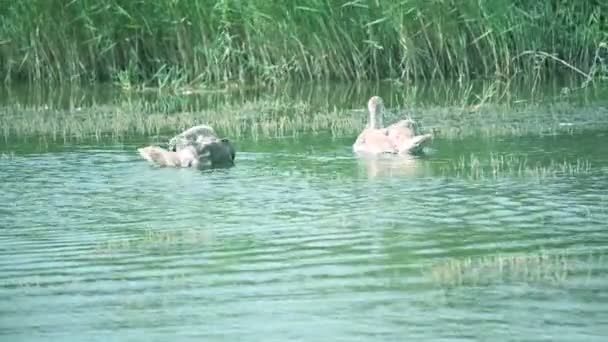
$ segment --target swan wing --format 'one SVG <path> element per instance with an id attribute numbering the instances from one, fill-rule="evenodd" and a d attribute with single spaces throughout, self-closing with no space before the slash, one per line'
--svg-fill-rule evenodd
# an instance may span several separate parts
<path id="1" fill-rule="evenodd" d="M 354 151 L 360 153 L 380 154 L 383 153 L 397 153 L 397 149 L 395 145 L 387 134 L 387 129 L 366 129 L 359 135 L 353 147 Z"/>
<path id="2" fill-rule="evenodd" d="M 169 144 L 169 150 L 175 151 L 184 148 L 185 146 L 194 144 L 197 141 L 203 139 L 217 139 L 217 135 L 212 127 L 208 125 L 199 125 L 190 128 L 170 139 Z"/>
<path id="3" fill-rule="evenodd" d="M 420 152 L 426 143 L 432 138 L 432 134 L 425 134 L 423 135 L 419 135 L 414 137 L 410 139 L 406 139 L 400 143 L 399 148 L 399 153 L 416 153 Z"/>

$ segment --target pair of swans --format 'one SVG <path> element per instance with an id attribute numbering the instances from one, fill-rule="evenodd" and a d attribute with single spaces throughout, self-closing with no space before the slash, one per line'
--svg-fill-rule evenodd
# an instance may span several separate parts
<path id="1" fill-rule="evenodd" d="M 169 150 L 158 146 L 150 146 L 137 149 L 143 158 L 157 165 L 165 167 L 185 167 L 202 168 L 229 167 L 234 165 L 235 149 L 228 139 L 218 137 L 212 127 L 207 125 L 199 125 L 191 128 L 172 138 L 169 142 Z M 353 145 L 353 151 L 358 154 L 367 155 L 393 154 L 397 155 L 421 153 L 424 144 L 432 138 L 431 134 L 417 135 L 415 129 L 413 121 L 408 119 L 399 121 L 385 128 L 383 126 L 383 111 L 384 107 L 382 99 L 377 96 L 372 96 L 368 102 L 369 118 L 368 125 L 359 135 Z"/>
<path id="2" fill-rule="evenodd" d="M 145 159 L 152 163 L 162 167 L 189 167 L 201 169 L 209 168 L 228 167 L 233 166 L 236 153 L 234 147 L 228 139 L 218 137 L 212 127 L 205 125 L 199 125 L 189 129 L 172 138 L 169 142 L 168 150 L 158 146 L 149 146 L 138 149 L 139 154 Z"/>

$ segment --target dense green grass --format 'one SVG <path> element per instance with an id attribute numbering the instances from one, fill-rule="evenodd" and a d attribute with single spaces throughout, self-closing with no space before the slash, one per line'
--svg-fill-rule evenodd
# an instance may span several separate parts
<path id="1" fill-rule="evenodd" d="M 608 54 L 608 2 L 600 0 L 575 1 L 569 0 L 527 1 L 489 0 L 359 0 L 349 1 L 315 0 L 242 1 L 238 0 L 201 1 L 173 0 L 146 1 L 140 0 L 32 0 L 24 1 L 0 0 L 0 70 L 6 83 L 17 80 L 42 81 L 100 81 L 115 80 L 126 86 L 147 81 L 149 85 L 162 85 L 169 81 L 182 85 L 232 81 L 272 82 L 284 80 L 335 79 L 347 80 L 387 78 L 464 80 L 480 77 L 510 79 L 515 76 L 525 76 L 536 82 L 554 74 L 569 73 L 580 75 L 585 80 L 607 74 L 604 59 Z"/>

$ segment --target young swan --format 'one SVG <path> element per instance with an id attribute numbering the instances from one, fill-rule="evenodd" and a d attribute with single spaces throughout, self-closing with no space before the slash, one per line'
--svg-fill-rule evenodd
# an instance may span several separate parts
<path id="1" fill-rule="evenodd" d="M 201 166 L 210 167 L 220 167 L 233 166 L 236 152 L 234 147 L 229 139 L 223 138 L 219 138 L 212 127 L 208 125 L 198 125 L 190 128 L 172 138 L 169 142 L 169 150 L 177 152 L 188 146 L 194 146 L 197 152 Z"/>
<path id="2" fill-rule="evenodd" d="M 139 154 L 148 161 L 162 167 L 190 167 L 202 169 L 213 168 L 222 168 L 234 166 L 234 161 L 236 153 L 234 147 L 228 139 L 198 137 L 188 145 L 185 145 L 175 151 L 165 149 L 158 146 L 150 146 L 138 149 Z"/>
<path id="3" fill-rule="evenodd" d="M 149 147 L 139 148 L 138 151 L 142 157 L 150 162 L 162 167 L 191 167 L 198 168 L 200 163 L 198 154 L 194 146 L 187 146 L 175 152 L 166 150 L 158 146 L 147 146 Z"/>
<path id="4" fill-rule="evenodd" d="M 383 102 L 381 98 L 377 96 L 372 96 L 368 102 L 369 117 L 369 121 L 367 126 L 359 135 L 353 146 L 354 152 L 362 154 L 381 154 L 385 153 L 392 154 L 397 154 L 416 153 L 421 151 L 424 143 L 433 137 L 429 134 L 421 135 L 416 135 L 413 122 L 410 120 L 401 120 L 386 128 L 383 128 L 383 119 L 382 114 L 383 106 Z"/>

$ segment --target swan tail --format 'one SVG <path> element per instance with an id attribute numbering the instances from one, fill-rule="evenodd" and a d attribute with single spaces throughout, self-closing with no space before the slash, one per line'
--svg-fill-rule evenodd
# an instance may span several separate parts
<path id="1" fill-rule="evenodd" d="M 426 143 L 433 138 L 433 134 L 425 134 L 423 135 L 419 135 L 414 137 L 409 141 L 405 144 L 399 148 L 399 153 L 416 153 L 420 152 Z"/>
<path id="2" fill-rule="evenodd" d="M 139 154 L 145 159 L 150 162 L 156 164 L 160 166 L 176 166 L 179 164 L 176 164 L 174 158 L 171 157 L 170 152 L 160 147 L 156 146 L 147 146 L 149 147 L 139 148 L 138 150 Z"/>

